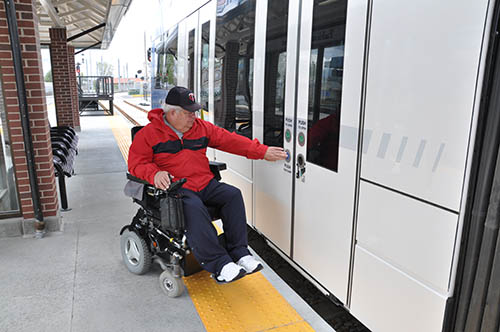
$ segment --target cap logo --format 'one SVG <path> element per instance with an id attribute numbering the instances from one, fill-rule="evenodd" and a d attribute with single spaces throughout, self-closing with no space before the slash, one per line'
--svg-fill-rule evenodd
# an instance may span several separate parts
<path id="1" fill-rule="evenodd" d="M 188 98 L 193 102 L 195 102 L 195 97 L 193 93 L 189 93 Z"/>

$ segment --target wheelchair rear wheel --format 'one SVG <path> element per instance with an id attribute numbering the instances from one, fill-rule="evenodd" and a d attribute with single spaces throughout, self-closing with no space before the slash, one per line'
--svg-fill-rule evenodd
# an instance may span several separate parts
<path id="1" fill-rule="evenodd" d="M 162 290 L 167 296 L 172 297 L 178 297 L 183 293 L 184 289 L 184 285 L 182 279 L 178 277 L 174 277 L 169 270 L 166 270 L 160 275 L 159 280 L 160 286 Z"/>
<path id="2" fill-rule="evenodd" d="M 145 240 L 140 237 L 134 232 L 127 229 L 122 233 L 121 238 L 121 252 L 123 260 L 129 271 L 135 274 L 141 275 L 149 271 L 152 263 L 152 255 Z"/>

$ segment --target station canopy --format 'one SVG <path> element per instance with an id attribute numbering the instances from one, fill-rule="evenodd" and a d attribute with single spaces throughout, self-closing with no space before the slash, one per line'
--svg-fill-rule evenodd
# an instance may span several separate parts
<path id="1" fill-rule="evenodd" d="M 38 18 L 38 23 L 41 43 L 44 47 L 50 44 L 49 28 L 58 27 L 66 27 L 68 41 L 77 49 L 96 48 L 107 49 L 111 43 L 113 37 L 118 27 L 120 21 L 127 11 L 132 1 L 133 0 L 36 0 L 36 11 Z"/>

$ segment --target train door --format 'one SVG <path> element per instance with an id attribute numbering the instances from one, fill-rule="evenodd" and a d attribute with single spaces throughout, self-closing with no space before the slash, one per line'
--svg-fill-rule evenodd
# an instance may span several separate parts
<path id="1" fill-rule="evenodd" d="M 296 131 L 295 150 L 293 259 L 345 304 L 347 299 L 351 255 L 356 176 L 358 164 L 358 144 L 365 35 L 367 1 L 346 1 L 303 0 L 302 4 L 297 88 L 296 115 L 295 121 Z"/>
<path id="2" fill-rule="evenodd" d="M 253 138 L 253 125 L 256 111 L 253 105 L 253 85 L 255 29 L 255 16 L 256 0 L 248 0 L 246 1 L 218 1 L 216 9 L 215 47 L 214 58 L 214 124 L 242 136 Z M 215 159 L 227 163 L 228 168 L 223 175 L 224 181 L 236 186 L 241 190 L 246 208 L 247 221 L 252 224 L 253 216 L 253 181 L 252 160 L 217 150 L 215 150 Z"/>
<path id="3" fill-rule="evenodd" d="M 198 57 L 197 54 L 197 43 L 195 43 L 198 32 L 197 25 L 198 27 L 198 20 L 199 12 L 196 12 L 188 18 L 187 27 L 187 77 L 188 81 L 187 83 L 187 87 L 196 94 L 198 93 L 197 88 L 197 77 L 195 74 L 197 71 L 198 66 L 196 61 Z"/>
<path id="4" fill-rule="evenodd" d="M 197 52 L 199 56 L 197 61 L 198 69 L 196 72 L 198 85 L 194 92 L 198 97 L 198 103 L 202 106 L 204 111 L 206 111 L 207 118 L 204 120 L 209 120 L 208 113 L 211 107 L 209 105 L 209 95 L 210 97 L 209 88 L 209 80 L 210 68 L 209 64 L 210 54 L 210 35 L 212 18 L 214 9 L 211 2 L 200 9 L 199 14 L 199 21 L 198 26 L 197 41 L 199 52 Z"/>
<path id="5" fill-rule="evenodd" d="M 214 123 L 214 113 L 213 109 L 214 97 L 213 91 L 214 87 L 214 70 L 213 65 L 214 53 L 215 21 L 214 17 L 215 11 L 215 1 L 211 1 L 204 6 L 199 10 L 199 22 L 198 27 L 197 42 L 199 46 L 199 60 L 197 60 L 199 70 L 196 71 L 197 79 L 197 92 L 195 93 L 198 99 L 198 103 L 203 107 L 201 115 L 202 119 Z M 215 160 L 215 151 L 211 148 L 207 148 L 207 157 L 211 160 Z"/>
<path id="6" fill-rule="evenodd" d="M 364 115 L 363 157 L 360 174 L 359 207 L 350 311 L 373 331 L 444 331 L 443 322 L 451 312 L 446 312 L 447 303 L 453 302 L 453 281 L 457 255 L 461 241 L 461 224 L 464 217 L 467 196 L 468 174 L 465 166 L 470 163 L 475 126 L 483 80 L 483 62 L 486 54 L 484 46 L 489 38 L 489 16 L 494 18 L 490 1 L 437 1 L 428 0 L 419 2 L 391 0 L 380 5 L 376 0 L 372 6 Z M 478 326 L 471 329 L 469 325 L 455 330 L 487 331 Z M 480 323 L 481 309 L 471 311 Z M 497 19 L 493 18 L 493 24 L 496 29 Z M 474 293 L 483 293 L 478 289 L 474 288 Z"/>
<path id="7" fill-rule="evenodd" d="M 179 23 L 179 60 L 178 67 L 179 79 L 178 81 L 179 85 L 187 87 L 193 91 L 196 83 L 194 73 L 197 67 L 195 59 L 195 36 L 199 13 L 198 10 Z"/>
<path id="8" fill-rule="evenodd" d="M 255 114 L 254 129 L 254 136 L 266 145 L 283 147 L 287 152 L 289 157 L 285 163 L 281 162 L 271 163 L 264 161 L 254 161 L 255 222 L 254 226 L 269 239 L 272 243 L 289 256 L 291 255 L 293 164 L 293 139 L 294 135 L 293 124 L 295 108 L 295 85 L 297 74 L 297 58 L 299 6 L 299 2 L 284 0 L 274 0 L 272 1 L 259 1 L 257 9 L 255 64 L 254 105 L 256 110 L 263 110 Z M 287 121 L 285 130 L 285 118 Z"/>
<path id="9" fill-rule="evenodd" d="M 267 27 L 266 82 L 273 81 L 264 99 L 263 132 L 264 141 L 283 146 L 291 156 L 287 162 L 274 165 L 256 163 L 256 227 L 314 278 L 344 303 L 347 299 L 351 253 L 356 174 L 358 162 L 358 141 L 366 18 L 366 1 L 346 1 L 303 0 L 300 5 L 292 1 L 289 6 L 286 57 L 283 53 L 283 40 L 272 40 L 277 28 Z M 286 58 L 286 75 L 283 102 L 280 101 L 280 68 Z M 276 11 L 268 1 L 268 25 Z M 280 102 L 284 104 L 284 112 L 280 111 Z"/>

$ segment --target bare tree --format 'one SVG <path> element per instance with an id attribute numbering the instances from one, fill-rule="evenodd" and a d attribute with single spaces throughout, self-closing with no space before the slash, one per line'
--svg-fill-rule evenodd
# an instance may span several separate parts
<path id="1" fill-rule="evenodd" d="M 112 76 L 113 72 L 113 66 L 110 64 L 106 62 L 98 62 L 97 65 L 97 75 L 100 76 Z"/>

